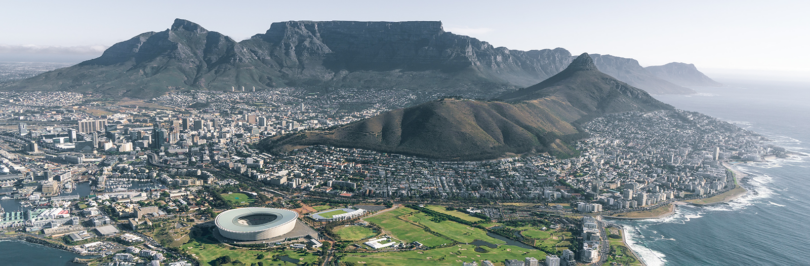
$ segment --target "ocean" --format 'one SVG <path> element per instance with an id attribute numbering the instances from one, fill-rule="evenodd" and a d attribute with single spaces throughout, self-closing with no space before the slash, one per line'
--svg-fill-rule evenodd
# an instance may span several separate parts
<path id="1" fill-rule="evenodd" d="M 22 241 L 12 240 L 0 240 L 0 265 L 53 266 L 77 266 L 82 264 L 76 264 L 71 261 L 76 257 L 86 258 L 70 252 L 58 249 L 43 246 Z"/>
<path id="2" fill-rule="evenodd" d="M 748 175 L 741 183 L 749 192 L 745 195 L 728 203 L 704 207 L 688 206 L 679 207 L 673 216 L 661 219 L 616 222 L 624 225 L 631 248 L 639 254 L 647 265 L 810 265 L 810 156 L 794 156 L 789 158 L 769 162 L 737 164 L 737 168 Z M 727 86 L 715 88 L 696 88 L 699 94 L 684 96 L 655 96 L 660 100 L 681 109 L 700 112 L 732 123 L 765 136 L 774 144 L 805 155 L 810 154 L 810 84 L 764 81 L 717 80 Z"/>

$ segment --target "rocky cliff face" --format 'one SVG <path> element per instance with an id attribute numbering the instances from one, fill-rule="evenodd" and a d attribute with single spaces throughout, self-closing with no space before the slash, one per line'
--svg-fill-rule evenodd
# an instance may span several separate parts
<path id="1" fill-rule="evenodd" d="M 674 62 L 661 66 L 654 66 L 646 67 L 646 69 L 659 78 L 663 79 L 682 86 L 721 86 L 723 85 L 713 80 L 701 72 L 692 64 L 680 63 Z"/>
<path id="2" fill-rule="evenodd" d="M 478 98 L 495 96 L 507 91 L 535 84 L 563 70 L 574 59 L 566 49 L 520 51 L 494 46 L 477 39 L 444 31 L 440 22 L 421 21 L 411 22 L 294 21 L 273 23 L 268 31 L 240 42 L 186 20 L 177 19 L 169 30 L 158 32 L 148 32 L 112 46 L 100 57 L 71 67 L 48 72 L 7 87 L 12 90 L 63 90 L 145 98 L 157 96 L 170 90 L 193 89 L 228 91 L 232 87 L 255 87 L 259 89 L 288 86 L 312 89 L 337 88 L 413 89 L 430 91 L 446 95 L 459 95 Z M 603 71 L 621 80 L 654 93 L 686 93 L 690 91 L 652 76 L 633 59 L 595 55 L 596 65 Z"/>

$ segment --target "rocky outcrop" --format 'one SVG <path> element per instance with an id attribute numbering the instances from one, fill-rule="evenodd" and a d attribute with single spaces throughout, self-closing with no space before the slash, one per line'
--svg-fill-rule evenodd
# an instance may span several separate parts
<path id="1" fill-rule="evenodd" d="M 692 64 L 674 62 L 661 66 L 654 66 L 646 67 L 646 69 L 659 78 L 663 79 L 682 86 L 711 86 L 715 87 L 723 85 L 713 80 L 701 72 Z"/>

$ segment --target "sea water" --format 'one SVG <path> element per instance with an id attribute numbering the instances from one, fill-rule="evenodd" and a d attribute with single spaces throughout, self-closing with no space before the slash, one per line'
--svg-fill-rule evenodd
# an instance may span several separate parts
<path id="1" fill-rule="evenodd" d="M 810 265 L 810 156 L 792 156 L 789 158 L 766 162 L 738 164 L 737 168 L 748 175 L 742 183 L 749 193 L 728 203 L 703 207 L 687 206 L 679 207 L 674 215 L 666 218 L 635 221 L 620 221 L 625 225 L 631 248 L 639 254 L 647 265 Z M 695 111 L 727 121 L 767 137 L 774 144 L 805 155 L 810 152 L 810 84 L 786 83 L 782 82 L 718 80 L 727 86 L 715 88 L 695 88 L 699 94 L 684 96 L 655 96 L 660 100 L 681 109 Z"/>

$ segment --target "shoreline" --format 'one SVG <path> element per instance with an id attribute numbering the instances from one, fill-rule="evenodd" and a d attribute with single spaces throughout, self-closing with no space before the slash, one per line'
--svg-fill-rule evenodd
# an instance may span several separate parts
<path id="1" fill-rule="evenodd" d="M 709 206 L 726 203 L 734 200 L 739 198 L 744 195 L 746 195 L 749 191 L 740 185 L 742 181 L 747 175 L 725 162 L 724 161 L 723 166 L 734 173 L 735 188 L 708 198 L 696 199 L 684 201 L 687 204 L 700 207 Z M 712 202 L 704 203 L 699 203 L 699 201 L 705 201 L 709 200 Z M 716 200 L 711 200 L 718 197 L 723 197 L 722 199 Z"/>
<path id="2" fill-rule="evenodd" d="M 642 259 L 642 258 L 627 242 L 627 231 L 625 231 L 625 226 L 621 224 L 621 231 L 622 241 L 627 249 L 629 249 L 637 261 L 643 266 L 647 266 L 646 262 Z"/>
<path id="3" fill-rule="evenodd" d="M 676 209 L 676 205 L 681 205 L 685 203 L 678 201 L 669 204 L 669 210 L 665 213 L 657 215 L 653 215 L 636 217 L 626 217 L 606 216 L 602 216 L 607 219 L 622 220 L 637 220 L 656 219 L 660 219 L 668 217 L 674 214 Z M 636 211 L 636 213 L 647 212 L 645 211 Z M 624 214 L 635 213 L 633 212 L 620 213 Z M 664 207 L 662 206 L 657 208 Z"/>

